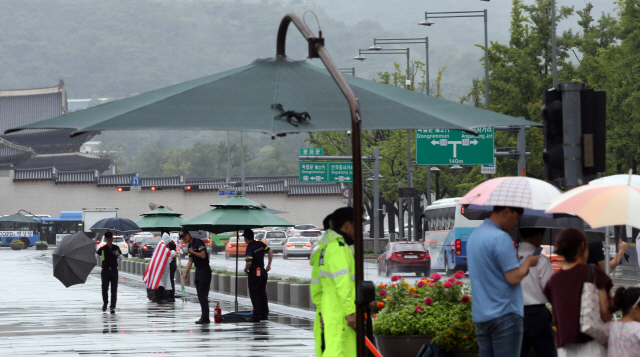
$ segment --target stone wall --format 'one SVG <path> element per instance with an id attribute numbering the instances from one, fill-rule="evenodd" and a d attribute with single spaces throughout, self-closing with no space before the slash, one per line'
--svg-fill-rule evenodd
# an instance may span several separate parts
<path id="1" fill-rule="evenodd" d="M 11 174 L 7 177 L 0 177 L 0 215 L 7 215 L 16 213 L 21 209 L 37 214 L 45 214 L 58 217 L 61 211 L 79 211 L 84 208 L 113 207 L 120 209 L 120 216 L 134 220 L 140 219 L 140 214 L 150 212 L 149 203 L 154 202 L 170 206 L 174 211 L 182 213 L 184 218 L 191 219 L 211 209 L 210 205 L 228 198 L 228 196 L 219 196 L 217 191 L 195 192 L 186 192 L 181 188 L 164 189 L 159 191 L 117 192 L 116 187 L 98 187 L 94 184 L 57 184 L 52 181 L 42 181 L 14 182 Z M 346 206 L 340 195 L 314 196 L 289 196 L 285 193 L 247 193 L 247 198 L 275 209 L 287 212 L 277 216 L 295 224 L 314 224 L 321 228 L 324 217 L 339 207 Z"/>

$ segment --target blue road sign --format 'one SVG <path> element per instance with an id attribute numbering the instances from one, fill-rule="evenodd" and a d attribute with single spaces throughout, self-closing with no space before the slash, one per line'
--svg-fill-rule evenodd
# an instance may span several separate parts
<path id="1" fill-rule="evenodd" d="M 234 196 L 236 195 L 236 191 L 234 190 L 219 190 L 218 193 L 218 195 L 222 196 L 229 195 Z"/>
<path id="2" fill-rule="evenodd" d="M 139 186 L 141 185 L 141 181 L 140 177 L 136 176 L 133 176 L 131 180 L 131 185 L 134 186 Z"/>

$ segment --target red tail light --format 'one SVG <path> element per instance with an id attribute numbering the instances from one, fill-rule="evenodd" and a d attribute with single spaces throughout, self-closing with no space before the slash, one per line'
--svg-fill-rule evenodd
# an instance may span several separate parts
<path id="1" fill-rule="evenodd" d="M 128 248 L 128 247 L 127 243 L 124 243 L 124 248 Z"/>
<path id="2" fill-rule="evenodd" d="M 461 241 L 460 239 L 456 239 L 455 245 L 456 255 L 461 255 Z"/>
<path id="3" fill-rule="evenodd" d="M 420 257 L 427 257 L 427 254 L 420 254 Z"/>
<path id="4" fill-rule="evenodd" d="M 139 244 L 135 243 L 132 245 L 135 247 L 139 247 Z"/>
<path id="5" fill-rule="evenodd" d="M 148 248 L 145 244 L 144 246 L 143 244 L 142 249 L 148 249 Z"/>
<path id="6" fill-rule="evenodd" d="M 306 243 L 305 246 L 308 247 L 312 247 L 312 244 L 310 243 Z"/>
<path id="7" fill-rule="evenodd" d="M 261 241 L 266 244 L 266 238 Z"/>
<path id="8" fill-rule="evenodd" d="M 286 247 L 293 247 L 293 244 L 289 243 L 288 244 L 287 242 Z"/>
<path id="9" fill-rule="evenodd" d="M 390 255 L 392 256 L 390 257 L 401 257 L 401 255 L 396 253 L 394 253 Z"/>

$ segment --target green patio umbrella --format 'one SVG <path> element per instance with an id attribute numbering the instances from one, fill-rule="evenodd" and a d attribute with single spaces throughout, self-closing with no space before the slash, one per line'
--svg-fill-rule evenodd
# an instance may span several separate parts
<path id="1" fill-rule="evenodd" d="M 169 231 L 176 230 L 180 230 L 182 226 L 187 220 L 181 217 L 182 214 L 167 209 L 161 206 L 155 210 L 142 214 L 143 218 L 142 218 L 134 222 L 142 229 L 151 230 Z"/>
<path id="2" fill-rule="evenodd" d="M 266 211 L 264 205 L 245 198 L 241 196 L 235 196 L 228 199 L 212 205 L 211 206 L 215 208 L 196 217 L 183 224 L 183 228 L 187 230 L 204 230 L 214 233 L 221 233 L 231 231 L 236 231 L 238 243 L 240 239 L 240 230 L 271 226 L 294 226 L 291 223 Z M 238 274 L 238 260 L 239 244 L 236 245 L 236 282 Z M 236 284 L 235 295 L 235 311 L 238 312 L 237 291 L 238 284 Z"/>
<path id="3" fill-rule="evenodd" d="M 7 130 L 6 133 L 27 129 L 59 128 L 73 129 L 79 132 L 109 130 L 222 130 L 263 132 L 272 135 L 287 133 L 329 131 L 346 131 L 352 129 L 348 119 L 349 108 L 344 96 L 326 69 L 319 68 L 306 61 L 294 61 L 285 57 L 276 59 L 259 59 L 246 66 L 141 94 L 36 123 Z M 471 130 L 476 127 L 502 125 L 541 125 L 536 123 L 485 110 L 357 77 L 347 76 L 346 80 L 359 100 L 362 117 L 362 130 L 385 129 L 450 129 Z M 309 114 L 309 121 L 289 121 L 287 115 L 281 116 L 286 111 Z"/>
<path id="4" fill-rule="evenodd" d="M 26 223 L 41 223 L 41 222 L 37 220 L 30 217 L 28 217 L 19 213 L 17 213 L 12 215 L 1 217 L 0 216 L 0 221 L 5 222 Z"/>

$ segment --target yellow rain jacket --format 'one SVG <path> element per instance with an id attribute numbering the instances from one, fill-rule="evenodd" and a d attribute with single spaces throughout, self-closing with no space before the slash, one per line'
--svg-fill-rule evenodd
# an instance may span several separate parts
<path id="1" fill-rule="evenodd" d="M 310 290 L 311 299 L 316 309 L 316 314 L 313 327 L 316 357 L 322 357 L 324 346 L 324 340 L 322 335 L 323 331 L 321 323 L 322 290 L 322 288 L 319 276 L 320 268 L 318 263 L 322 252 L 326 246 L 318 244 L 310 259 L 310 264 L 312 268 Z"/>
<path id="2" fill-rule="evenodd" d="M 356 291 L 355 286 L 355 263 L 352 250 L 346 243 L 343 236 L 330 228 L 318 243 L 325 248 L 319 250 L 318 265 L 319 269 L 318 274 L 321 286 L 321 307 L 320 311 L 324 324 L 324 335 L 325 349 L 322 357 L 356 356 L 356 331 L 347 325 L 346 316 L 354 314 L 356 309 L 355 302 Z"/>

